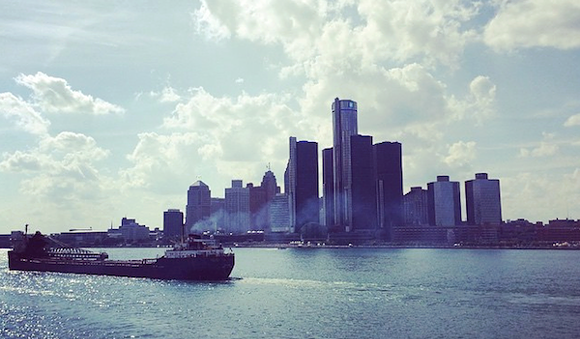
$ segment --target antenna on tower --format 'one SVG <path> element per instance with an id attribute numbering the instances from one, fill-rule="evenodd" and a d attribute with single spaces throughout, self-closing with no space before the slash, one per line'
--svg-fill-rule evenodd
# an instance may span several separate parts
<path id="1" fill-rule="evenodd" d="M 269 161 L 267 167 L 268 171 L 271 171 L 271 165 Z"/>

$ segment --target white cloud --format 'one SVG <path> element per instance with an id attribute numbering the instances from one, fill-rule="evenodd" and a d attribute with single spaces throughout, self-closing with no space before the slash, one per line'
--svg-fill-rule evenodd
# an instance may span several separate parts
<path id="1" fill-rule="evenodd" d="M 94 139 L 85 135 L 69 132 L 63 132 L 54 137 L 47 136 L 40 141 L 37 147 L 27 151 L 17 151 L 11 154 L 5 153 L 0 164 L 0 171 L 19 173 L 23 173 L 28 177 L 21 182 L 21 191 L 29 195 L 47 197 L 56 202 L 62 202 L 79 198 L 97 197 L 102 192 L 101 187 L 102 178 L 95 164 L 109 156 L 110 152 L 97 146 Z"/>
<path id="2" fill-rule="evenodd" d="M 231 14 L 236 12 L 229 10 L 234 8 L 229 6 L 234 4 L 233 3 L 221 2 L 220 3 L 213 1 L 208 2 L 204 0 L 201 0 L 201 5 L 192 15 L 196 27 L 197 33 L 202 35 L 211 40 L 219 40 L 229 38 L 231 34 L 229 28 L 223 25 L 217 15 L 212 14 L 212 10 L 215 14 L 219 9 L 218 4 L 224 4 L 223 14 L 228 14 L 232 17 L 235 17 L 235 14 Z M 210 12 L 210 6 L 212 7 Z"/>
<path id="3" fill-rule="evenodd" d="M 560 49 L 580 48 L 580 3 L 576 0 L 561 0 L 557 1 L 543 0 L 525 0 L 521 1 L 509 1 L 501 2 L 496 15 L 488 24 L 484 32 L 484 42 L 496 50 L 511 50 L 520 48 L 541 47 L 552 47 Z"/>
<path id="4" fill-rule="evenodd" d="M 462 120 L 466 118 L 473 119 L 479 124 L 495 116 L 496 112 L 496 85 L 486 76 L 481 76 L 481 75 L 474 78 L 469 85 L 469 93 L 464 99 L 457 99 L 453 96 L 450 97 L 448 101 L 449 107 L 455 119 Z"/>
<path id="5" fill-rule="evenodd" d="M 381 1 L 363 0 L 354 6 L 349 2 L 332 3 L 324 0 L 310 2 L 294 1 L 230 1 L 217 2 L 203 1 L 194 18 L 199 33 L 212 37 L 228 37 L 232 34 L 239 38 L 269 44 L 281 44 L 286 54 L 296 63 L 282 68 L 282 75 L 295 74 L 299 68 L 306 69 L 324 67 L 326 63 L 357 62 L 367 66 L 372 66 L 385 60 L 391 60 L 401 63 L 422 59 L 430 63 L 436 62 L 455 68 L 466 43 L 477 36 L 474 30 L 464 29 L 464 24 L 477 15 L 480 4 L 458 1 L 437 1 L 423 0 L 418 2 L 398 1 Z M 308 77 L 317 78 L 312 69 Z"/>
<path id="6" fill-rule="evenodd" d="M 65 79 L 53 77 L 40 72 L 33 75 L 26 75 L 22 74 L 14 79 L 17 83 L 26 87 L 33 91 L 34 106 L 39 108 L 41 111 L 51 113 L 64 113 L 87 114 L 99 115 L 115 113 L 120 114 L 124 113 L 124 109 L 115 105 L 98 98 L 94 98 L 90 95 L 86 95 L 79 91 L 73 91 Z"/>
<path id="7" fill-rule="evenodd" d="M 580 114 L 576 114 L 569 117 L 564 124 L 565 127 L 580 126 Z"/>
<path id="8" fill-rule="evenodd" d="M 555 155 L 558 152 L 559 148 L 557 144 L 545 141 L 541 141 L 538 147 L 532 148 L 520 148 L 520 156 L 525 157 L 531 156 L 532 157 L 546 157 Z"/>
<path id="9" fill-rule="evenodd" d="M 451 145 L 448 150 L 448 154 L 443 161 L 452 168 L 463 167 L 470 164 L 476 157 L 476 142 L 471 141 L 467 142 L 460 141 Z"/>
<path id="10" fill-rule="evenodd" d="M 175 181 L 177 175 L 189 174 L 194 175 L 197 167 L 195 164 L 199 163 L 195 154 L 195 146 L 200 140 L 199 134 L 193 133 L 174 133 L 167 135 L 161 135 L 157 133 L 150 132 L 138 134 L 139 141 L 132 153 L 127 156 L 128 160 L 134 163 L 132 167 L 120 171 L 121 178 L 124 186 L 131 187 L 149 187 L 158 188 L 159 186 L 168 185 L 171 181 Z"/>
<path id="11" fill-rule="evenodd" d="M 580 168 L 575 168 L 571 169 L 562 175 L 551 172 L 544 173 L 540 172 L 523 172 L 513 176 L 506 176 L 501 178 L 502 192 L 502 206 L 503 214 L 507 216 L 528 218 L 533 221 L 540 220 L 546 221 L 552 219 L 565 217 L 569 213 L 576 216 L 579 211 L 577 205 L 572 202 L 580 200 Z"/>
<path id="12" fill-rule="evenodd" d="M 175 102 L 180 101 L 181 97 L 173 87 L 169 86 L 165 86 L 160 92 L 151 91 L 150 96 L 155 98 L 159 98 L 159 101 L 163 103 L 170 102 Z"/>
<path id="13" fill-rule="evenodd" d="M 11 93 L 0 93 L 0 115 L 9 120 L 14 120 L 17 127 L 22 130 L 32 134 L 42 136 L 47 135 L 50 124 L 50 121 L 46 120 L 40 113 L 36 112 L 32 106 L 21 98 L 16 96 Z"/>
<path id="14" fill-rule="evenodd" d="M 537 147 L 521 148 L 520 151 L 520 157 L 526 157 L 530 156 L 533 157 L 546 157 L 555 155 L 559 150 L 558 142 L 555 135 L 556 134 L 543 132 L 542 135 L 543 139 Z"/>
<path id="15" fill-rule="evenodd" d="M 436 61 L 448 66 L 455 67 L 459 57 L 466 43 L 475 37 L 475 31 L 464 29 L 462 25 L 471 19 L 477 14 L 480 4 L 476 2 L 448 1 L 382 1 L 364 0 L 359 3 L 358 8 L 359 13 L 366 22 L 366 26 L 362 29 L 360 37 L 368 55 L 382 55 L 400 61 L 405 61 L 415 57 L 422 57 L 429 63 Z"/>
<path id="16" fill-rule="evenodd" d="M 287 160 L 288 137 L 295 121 L 308 119 L 292 111 L 287 105 L 288 97 L 269 94 L 253 96 L 244 93 L 234 99 L 226 97 L 215 97 L 200 87 L 189 90 L 190 97 L 177 104 L 172 114 L 165 118 L 163 125 L 164 134 L 151 132 L 139 134 L 139 142 L 128 158 L 133 165 L 120 171 L 125 187 L 145 187 L 150 190 L 160 192 L 184 183 L 190 184 L 197 176 L 210 177 L 220 182 L 207 182 L 210 186 L 219 187 L 228 183 L 232 177 L 251 181 L 269 161 L 279 169 Z"/>

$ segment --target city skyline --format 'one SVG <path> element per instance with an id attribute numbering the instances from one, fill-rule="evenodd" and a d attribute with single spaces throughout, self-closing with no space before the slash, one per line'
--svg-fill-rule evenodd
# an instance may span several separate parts
<path id="1" fill-rule="evenodd" d="M 475 3 L 419 1 L 413 4 L 391 1 L 332 2 L 264 4 L 233 1 L 227 4 L 202 1 L 175 2 L 170 6 L 150 1 L 142 4 L 93 2 L 83 3 L 25 1 L 7 4 L 0 15 L 0 41 L 4 57 L 0 72 L 0 234 L 29 225 L 53 233 L 79 227 L 103 228 L 127 215 L 151 227 L 163 225 L 163 212 L 169 208 L 184 209 L 186 188 L 197 180 L 205 181 L 220 198 L 233 177 L 258 184 L 268 163 L 280 179 L 286 165 L 288 136 L 318 142 L 320 170 L 320 151 L 332 146 L 332 119 L 329 105 L 336 96 L 358 101 L 358 129 L 376 140 L 398 140 L 403 146 L 403 193 L 445 174 L 463 183 L 482 171 L 501 181 L 502 219 L 548 220 L 558 218 L 580 219 L 580 101 L 580 71 L 576 66 L 580 56 L 580 31 L 571 18 L 580 13 L 580 8 L 574 1 L 536 1 Z"/>

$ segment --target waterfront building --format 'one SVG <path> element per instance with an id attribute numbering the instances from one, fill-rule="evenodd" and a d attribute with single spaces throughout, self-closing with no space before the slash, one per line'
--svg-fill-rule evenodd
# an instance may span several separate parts
<path id="1" fill-rule="evenodd" d="M 272 201 L 276 195 L 280 193 L 280 188 L 277 184 L 277 182 L 276 178 L 274 174 L 271 170 L 272 169 L 268 168 L 268 171 L 266 171 L 262 179 L 261 186 L 264 189 L 266 197 L 266 201 Z"/>
<path id="2" fill-rule="evenodd" d="M 243 186 L 242 180 L 232 180 L 231 188 L 225 188 L 225 201 L 226 223 L 226 232 L 237 234 L 249 231 L 250 223 L 250 193 L 249 188 Z"/>
<path id="3" fill-rule="evenodd" d="M 374 160 L 376 187 L 376 196 L 378 228 L 384 231 L 387 240 L 391 239 L 392 227 L 403 225 L 403 183 L 402 160 L 402 145 L 398 142 L 383 142 L 373 145 Z"/>
<path id="4" fill-rule="evenodd" d="M 428 212 L 428 191 L 423 189 L 419 186 L 417 187 L 411 187 L 411 189 L 408 193 L 404 195 L 403 199 L 404 213 L 404 224 L 408 226 L 413 225 L 429 225 Z"/>
<path id="5" fill-rule="evenodd" d="M 115 237 L 115 233 L 120 234 L 125 240 L 129 242 L 145 240 L 149 239 L 149 235 L 150 231 L 147 226 L 138 224 L 135 219 L 131 219 L 123 217 L 121 221 L 121 226 L 117 229 L 109 229 L 108 232 L 109 236 Z"/>
<path id="6" fill-rule="evenodd" d="M 269 169 L 264 175 L 260 186 L 256 187 L 251 184 L 246 185 L 250 191 L 250 205 L 251 223 L 250 230 L 269 230 L 271 221 L 270 223 L 269 205 L 278 193 L 280 193 L 280 188 L 277 184 L 275 174 Z"/>
<path id="7" fill-rule="evenodd" d="M 289 200 L 288 195 L 279 193 L 278 193 L 273 199 L 270 203 L 269 207 L 270 223 L 270 232 L 289 232 L 290 230 Z"/>
<path id="8" fill-rule="evenodd" d="M 319 223 L 319 206 L 318 195 L 319 191 L 318 166 L 318 143 L 309 141 L 297 141 L 295 137 L 290 137 L 289 142 L 289 152 L 290 156 L 285 175 L 285 190 L 289 199 L 289 207 L 290 221 L 292 232 L 299 233 L 302 226 L 308 222 Z"/>
<path id="9" fill-rule="evenodd" d="M 210 217 L 211 227 L 210 227 L 213 231 L 222 230 L 226 227 L 226 221 L 225 202 L 225 198 L 211 197 L 211 215 Z"/>
<path id="10" fill-rule="evenodd" d="M 351 175 L 351 165 L 352 163 L 350 145 L 350 136 L 358 134 L 357 107 L 357 102 L 350 100 L 341 100 L 337 97 L 332 104 L 333 138 L 333 168 L 334 196 L 334 223 L 340 231 L 350 231 L 347 220 L 348 214 L 345 209 L 348 202 L 346 200 L 348 196 L 345 191 L 345 183 Z"/>
<path id="11" fill-rule="evenodd" d="M 180 237 L 183 233 L 183 228 L 184 224 L 183 220 L 184 216 L 182 212 L 178 209 L 169 209 L 163 213 L 163 233 L 165 237 Z"/>
<path id="12" fill-rule="evenodd" d="M 187 200 L 185 222 L 186 233 L 191 231 L 197 223 L 204 222 L 210 217 L 211 211 L 211 192 L 208 185 L 203 182 L 198 180 L 189 187 L 187 195 Z M 203 225 L 197 228 L 204 228 Z"/>
<path id="13" fill-rule="evenodd" d="M 475 179 L 469 180 L 465 182 L 466 205 L 467 215 L 467 223 L 471 225 L 482 225 L 487 224 L 496 225 L 500 225 L 502 221 L 501 209 L 500 184 L 498 179 L 489 179 L 487 173 L 476 173 Z"/>
<path id="14" fill-rule="evenodd" d="M 428 210 L 429 224 L 436 226 L 453 226 L 461 224 L 461 215 L 460 192 L 459 182 L 455 182 L 449 181 L 449 176 L 442 175 L 437 177 L 437 181 L 428 183 Z"/>
<path id="15" fill-rule="evenodd" d="M 349 231 L 360 230 L 375 230 L 377 225 L 376 210 L 376 202 L 375 179 L 373 161 L 373 145 L 371 136 L 356 135 L 352 135 L 349 142 L 350 148 L 350 155 L 349 174 L 345 179 L 344 183 L 345 201 L 344 209 L 346 214 L 344 220 L 345 229 Z"/>
<path id="16" fill-rule="evenodd" d="M 334 231 L 335 224 L 334 219 L 334 196 L 333 163 L 333 148 L 322 149 L 322 181 L 323 179 L 322 188 L 323 192 L 322 203 L 323 209 L 322 222 L 330 232 Z"/>

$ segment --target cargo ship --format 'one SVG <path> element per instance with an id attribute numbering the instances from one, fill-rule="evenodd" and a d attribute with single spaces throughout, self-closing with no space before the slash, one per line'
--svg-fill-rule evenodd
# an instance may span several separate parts
<path id="1" fill-rule="evenodd" d="M 110 260 L 105 252 L 100 253 L 78 248 L 62 246 L 52 246 L 50 238 L 38 232 L 31 236 L 21 232 L 13 232 L 13 249 L 8 252 L 9 270 L 53 272 L 132 277 L 163 279 L 219 281 L 228 279 L 233 269 L 235 260 L 232 250 L 226 251 L 212 239 L 203 239 L 198 235 L 191 235 L 165 252 L 160 258 L 133 260 Z"/>

